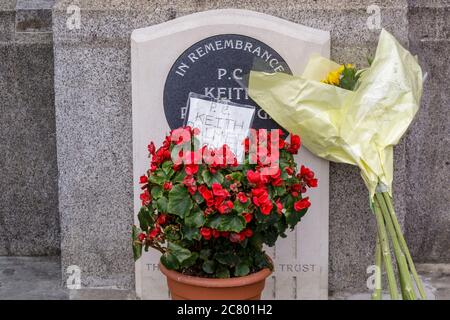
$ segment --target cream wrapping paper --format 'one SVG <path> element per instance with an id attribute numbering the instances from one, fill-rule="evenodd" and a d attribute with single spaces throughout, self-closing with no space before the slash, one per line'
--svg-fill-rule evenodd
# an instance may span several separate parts
<path id="1" fill-rule="evenodd" d="M 252 99 L 286 130 L 301 136 L 303 144 L 316 155 L 331 161 L 357 165 L 359 169 L 372 198 L 378 185 L 384 186 L 392 196 L 393 164 L 393 146 L 397 144 L 413 119 L 419 107 L 422 93 L 422 72 L 416 57 L 402 47 L 392 35 L 383 29 L 380 35 L 374 59 L 370 67 L 363 70 L 356 89 L 351 91 L 320 82 L 329 72 L 337 69 L 339 65 L 320 56 L 312 56 L 302 76 L 293 76 L 281 73 L 250 72 L 248 93 Z"/>

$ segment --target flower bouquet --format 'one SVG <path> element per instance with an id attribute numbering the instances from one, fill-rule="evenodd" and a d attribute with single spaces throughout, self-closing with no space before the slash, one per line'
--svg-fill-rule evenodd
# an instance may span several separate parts
<path id="1" fill-rule="evenodd" d="M 398 285 L 392 261 L 389 239 L 392 244 L 398 271 L 398 278 L 403 299 L 416 299 L 416 286 L 421 298 L 425 299 L 425 294 L 394 211 L 392 195 L 393 165 L 393 148 L 407 129 L 419 107 L 422 90 L 422 73 L 416 59 L 396 41 L 394 37 L 386 31 L 382 29 L 375 57 L 368 69 L 358 70 L 352 65 L 339 65 L 327 59 L 318 56 L 311 58 L 301 78 L 280 73 L 271 74 L 252 71 L 249 78 L 249 94 L 272 118 L 289 131 L 300 134 L 306 147 L 316 155 L 332 161 L 355 165 L 359 167 L 370 196 L 370 205 L 377 222 L 378 234 L 375 257 L 376 271 L 376 288 L 373 299 L 381 299 L 381 269 L 383 260 L 392 299 L 399 299 Z"/>
<path id="2" fill-rule="evenodd" d="M 259 298 L 265 282 L 273 267 L 270 258 L 264 253 L 263 245 L 273 246 L 279 236 L 285 237 L 285 230 L 294 228 L 304 215 L 311 204 L 308 197 L 304 195 L 308 188 L 316 187 L 318 182 L 311 170 L 302 165 L 299 173 L 293 157 L 298 151 L 301 144 L 299 135 L 292 135 L 289 143 L 280 137 L 283 133 L 279 130 L 251 130 L 251 134 L 243 141 L 246 157 L 239 165 L 234 155 L 226 145 L 218 149 L 213 149 L 200 145 L 196 137 L 198 130 L 184 127 L 172 131 L 165 139 L 161 147 L 157 150 L 152 142 L 148 147 L 151 159 L 150 168 L 140 179 L 143 191 L 140 197 L 142 205 L 138 215 L 139 227 L 133 226 L 133 248 L 135 260 L 139 258 L 143 251 L 151 247 L 161 252 L 160 267 L 162 272 L 166 274 L 173 298 L 202 299 L 226 298 L 237 299 Z M 225 296 L 225 292 L 231 292 L 231 296 Z"/>

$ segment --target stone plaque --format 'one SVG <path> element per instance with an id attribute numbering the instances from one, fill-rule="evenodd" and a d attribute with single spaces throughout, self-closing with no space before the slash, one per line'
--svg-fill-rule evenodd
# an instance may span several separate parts
<path id="1" fill-rule="evenodd" d="M 217 99 L 226 99 L 234 102 L 256 106 L 258 110 L 253 125 L 254 129 L 265 128 L 269 129 L 280 128 L 264 111 L 259 108 L 247 94 L 244 88 L 237 82 L 252 70 L 253 65 L 257 65 L 261 71 L 292 73 L 289 67 L 282 58 L 275 50 L 264 43 L 249 36 L 234 34 L 221 34 L 206 38 L 194 44 L 181 54 L 171 67 L 165 83 L 163 101 L 165 113 L 169 126 L 173 129 L 182 126 L 184 121 L 186 110 L 185 104 L 189 93 L 193 92 Z"/>
<path id="2" fill-rule="evenodd" d="M 260 62 L 256 64 L 262 68 L 274 71 L 301 74 L 310 56 L 317 53 L 328 58 L 330 49 L 330 38 L 328 32 L 310 28 L 271 16 L 245 10 L 226 9 L 202 12 L 179 18 L 168 22 L 133 31 L 131 38 L 133 138 L 134 211 L 136 215 L 140 207 L 138 178 L 148 169 L 147 145 L 150 140 L 160 144 L 169 130 L 183 124 L 189 91 L 212 97 L 228 99 L 234 102 L 255 105 L 235 81 L 250 70 L 256 59 Z M 319 180 L 319 187 L 308 192 L 313 205 L 294 231 L 290 232 L 287 238 L 279 240 L 274 248 L 266 248 L 275 265 L 275 273 L 267 280 L 263 298 L 268 299 L 326 299 L 328 295 L 328 201 L 329 197 L 328 180 L 328 162 L 314 156 L 303 147 L 296 160 L 314 169 Z M 143 299 L 160 299 L 169 298 L 165 277 L 158 271 L 159 252 L 149 250 L 136 264 L 136 294 Z M 254 128 L 277 128 L 276 124 L 261 110 L 255 113 Z"/>

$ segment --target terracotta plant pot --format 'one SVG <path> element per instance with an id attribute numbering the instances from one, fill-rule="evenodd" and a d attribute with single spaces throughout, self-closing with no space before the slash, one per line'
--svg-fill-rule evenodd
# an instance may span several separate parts
<path id="1" fill-rule="evenodd" d="M 258 272 L 246 276 L 226 279 L 206 278 L 185 275 L 173 270 L 169 270 L 161 264 L 159 264 L 160 271 L 167 277 L 167 281 L 171 294 L 173 300 L 259 300 L 265 285 L 265 280 L 272 272 L 270 269 L 266 268 Z"/>

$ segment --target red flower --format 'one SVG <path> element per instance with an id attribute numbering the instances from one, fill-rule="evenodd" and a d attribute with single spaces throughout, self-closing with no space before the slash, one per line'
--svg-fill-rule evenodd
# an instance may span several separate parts
<path id="1" fill-rule="evenodd" d="M 155 153 L 156 149 L 154 144 L 155 143 L 151 142 L 150 143 L 148 146 L 148 150 L 151 155 L 155 155 Z"/>
<path id="2" fill-rule="evenodd" d="M 185 171 L 187 175 L 193 175 L 198 172 L 199 167 L 198 164 L 187 164 L 189 165 L 185 165 Z"/>
<path id="3" fill-rule="evenodd" d="M 242 233 L 243 233 L 245 237 L 249 238 L 253 236 L 253 231 L 249 228 L 247 228 L 243 230 Z"/>
<path id="4" fill-rule="evenodd" d="M 291 186 L 291 190 L 296 192 L 300 192 L 302 188 L 301 184 L 294 184 Z"/>
<path id="5" fill-rule="evenodd" d="M 244 218 L 246 222 L 247 223 L 248 223 L 252 220 L 253 216 L 252 213 L 243 213 L 242 215 Z"/>
<path id="6" fill-rule="evenodd" d="M 142 200 L 142 205 L 145 206 L 149 204 L 150 204 L 151 200 L 152 200 L 151 195 L 150 195 L 148 190 L 145 190 L 140 196 L 140 200 Z"/>
<path id="7" fill-rule="evenodd" d="M 244 194 L 246 193 L 240 192 L 237 195 L 237 197 L 241 203 L 246 203 L 248 200 L 247 196 Z"/>
<path id="8" fill-rule="evenodd" d="M 218 238 L 220 237 L 221 233 L 221 232 L 215 229 L 212 229 L 212 236 L 217 239 Z"/>
<path id="9" fill-rule="evenodd" d="M 222 237 L 228 238 L 230 233 L 227 231 L 221 231 L 220 234 Z"/>
<path id="10" fill-rule="evenodd" d="M 240 242 L 244 240 L 245 239 L 245 235 L 241 233 L 231 233 L 229 237 L 229 240 L 234 243 Z"/>
<path id="11" fill-rule="evenodd" d="M 255 188 L 251 190 L 253 196 L 259 197 L 260 196 L 267 193 L 267 189 L 264 188 L 266 187 L 257 187 L 259 188 Z"/>
<path id="12" fill-rule="evenodd" d="M 174 142 L 178 145 L 184 143 L 191 140 L 191 130 L 187 128 L 179 128 L 174 130 L 172 130 L 170 138 L 172 139 L 170 140 Z"/>
<path id="13" fill-rule="evenodd" d="M 212 186 L 212 188 L 214 196 L 221 197 L 228 197 L 229 195 L 228 191 L 222 188 L 221 184 L 217 183 L 213 183 Z"/>
<path id="14" fill-rule="evenodd" d="M 306 197 L 294 203 L 294 207 L 295 211 L 300 211 L 309 207 L 310 207 L 311 204 L 309 200 L 309 197 Z"/>
<path id="15" fill-rule="evenodd" d="M 272 179 L 276 180 L 280 178 L 281 176 L 281 172 L 280 168 L 277 168 L 277 171 L 273 174 L 271 176 Z"/>
<path id="16" fill-rule="evenodd" d="M 308 168 L 303 165 L 301 167 L 300 174 L 302 177 L 311 178 L 309 179 L 314 178 L 314 172 Z"/>
<path id="17" fill-rule="evenodd" d="M 218 205 L 217 209 L 220 213 L 221 214 L 225 214 L 229 212 L 230 212 L 233 207 L 233 202 L 232 202 L 229 200 L 228 200 L 224 202 L 219 206 Z"/>
<path id="18" fill-rule="evenodd" d="M 140 233 L 138 236 L 138 240 L 142 242 L 143 241 L 144 241 L 146 237 L 145 233 Z"/>
<path id="19" fill-rule="evenodd" d="M 198 188 L 198 190 L 199 192 L 206 201 L 211 200 L 213 196 L 213 193 L 204 185 L 200 185 Z"/>
<path id="20" fill-rule="evenodd" d="M 257 171 L 248 170 L 247 173 L 247 178 L 250 183 L 256 184 L 260 182 L 261 181 L 261 177 L 259 172 Z"/>
<path id="21" fill-rule="evenodd" d="M 274 186 L 281 186 L 283 184 L 283 180 L 280 178 L 275 179 L 277 180 L 273 180 L 271 184 Z"/>
<path id="22" fill-rule="evenodd" d="M 173 186 L 171 181 L 166 181 L 168 182 L 165 182 L 163 186 L 164 190 L 168 191 L 172 189 Z"/>
<path id="23" fill-rule="evenodd" d="M 195 186 L 189 186 L 187 187 L 188 191 L 191 195 L 194 195 L 195 194 L 197 190 L 197 186 L 193 185 Z"/>
<path id="24" fill-rule="evenodd" d="M 318 186 L 318 179 L 308 179 L 306 182 L 308 186 L 309 187 L 313 188 Z"/>
<path id="25" fill-rule="evenodd" d="M 295 198 L 299 197 L 298 196 L 298 192 L 297 191 L 293 191 L 292 193 L 291 191 L 291 195 Z"/>
<path id="26" fill-rule="evenodd" d="M 273 207 L 273 205 L 271 201 L 270 203 L 269 203 L 262 205 L 261 205 L 260 209 L 262 214 L 265 215 L 269 215 Z"/>
<path id="27" fill-rule="evenodd" d="M 192 131 L 193 135 L 199 135 L 200 134 L 200 130 L 197 128 L 193 128 Z"/>
<path id="28" fill-rule="evenodd" d="M 287 151 L 293 154 L 297 154 L 299 149 L 300 149 L 301 145 L 301 140 L 299 136 L 297 135 L 292 134 L 291 137 L 291 143 Z"/>
<path id="29" fill-rule="evenodd" d="M 286 167 L 285 170 L 288 175 L 292 176 L 294 174 L 294 170 L 292 168 L 288 167 Z"/>
<path id="30" fill-rule="evenodd" d="M 211 238 L 212 234 L 212 233 L 211 229 L 206 227 L 202 227 L 200 230 L 200 233 L 205 240 L 209 240 Z"/>
<path id="31" fill-rule="evenodd" d="M 208 216 L 208 215 L 213 213 L 214 211 L 214 209 L 210 207 L 207 207 L 204 211 L 204 216 Z"/>
<path id="32" fill-rule="evenodd" d="M 303 179 L 308 187 L 317 187 L 318 183 L 318 180 L 314 178 L 314 172 L 308 168 L 302 165 L 301 168 L 300 172 L 297 176 L 299 177 L 297 178 Z"/>
<path id="33" fill-rule="evenodd" d="M 247 136 L 247 138 L 245 138 L 244 143 L 243 141 L 245 153 L 248 153 L 249 151 L 250 144 L 250 140 Z"/>
<path id="34" fill-rule="evenodd" d="M 168 216 L 164 214 L 160 214 L 157 219 L 156 221 L 159 225 L 163 225 L 167 222 Z"/>
<path id="35" fill-rule="evenodd" d="M 280 201 L 280 199 L 277 199 L 276 203 L 277 209 L 277 213 L 280 214 L 281 214 L 283 209 L 283 205 Z"/>
<path id="36" fill-rule="evenodd" d="M 192 175 L 188 175 L 184 177 L 183 181 L 182 181 L 185 186 L 190 187 L 195 186 L 196 182 L 193 176 Z"/>
<path id="37" fill-rule="evenodd" d="M 269 198 L 269 194 L 268 194 L 267 190 L 263 189 L 261 190 L 263 191 L 256 189 L 252 190 L 252 192 L 255 196 L 253 198 L 253 203 L 257 206 L 261 206 L 266 205 L 271 202 Z M 257 190 L 257 192 L 253 193 L 254 190 Z"/>
<path id="38" fill-rule="evenodd" d="M 156 237 L 158 236 L 161 231 L 160 227 L 158 226 L 157 226 L 151 230 L 148 236 L 149 239 L 152 240 Z"/>
<path id="39" fill-rule="evenodd" d="M 144 175 L 143 174 L 140 178 L 140 184 L 144 184 L 148 182 L 148 177 Z"/>

